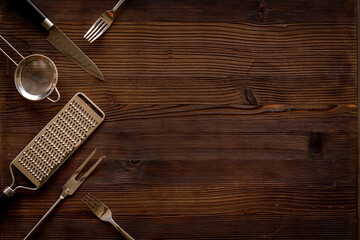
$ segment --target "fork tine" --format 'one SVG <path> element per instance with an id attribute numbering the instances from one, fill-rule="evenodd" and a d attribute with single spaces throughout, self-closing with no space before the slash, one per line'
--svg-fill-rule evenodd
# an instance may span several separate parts
<path id="1" fill-rule="evenodd" d="M 96 211 L 97 207 L 98 209 L 99 204 L 93 201 L 91 197 L 88 194 L 84 196 L 82 200 L 83 200 L 84 204 L 85 202 L 91 210 Z"/>
<path id="2" fill-rule="evenodd" d="M 99 208 L 97 207 L 101 206 L 101 202 L 99 202 L 99 200 L 94 197 L 94 196 L 89 193 L 87 195 L 89 199 L 90 202 L 91 200 L 91 203 L 96 207 L 94 208 Z"/>
<path id="3" fill-rule="evenodd" d="M 107 25 L 96 37 L 90 40 L 89 40 L 91 44 L 93 42 L 103 34 L 110 26 L 111 25 Z"/>
<path id="4" fill-rule="evenodd" d="M 97 204 L 99 206 L 100 205 L 104 205 L 101 201 L 94 196 L 92 194 L 88 193 L 89 197 L 91 198 L 93 202 Z"/>
<path id="5" fill-rule="evenodd" d="M 84 202 L 90 210 L 94 211 L 96 209 L 94 207 L 88 199 L 85 199 L 85 196 L 82 200 L 82 202 Z"/>
<path id="6" fill-rule="evenodd" d="M 87 158 L 79 167 L 74 173 L 72 176 L 73 178 L 77 178 L 76 177 L 85 166 L 96 152 L 97 150 L 96 148 Z"/>
<path id="7" fill-rule="evenodd" d="M 93 36 L 97 34 L 98 30 L 101 29 L 104 24 L 106 24 L 102 19 L 98 24 L 88 36 L 87 39 L 88 40 L 93 37 Z"/>
<path id="8" fill-rule="evenodd" d="M 101 33 L 103 29 L 104 29 L 108 26 L 106 23 L 102 25 L 94 34 L 95 35 L 93 35 L 87 40 L 91 43 L 94 38 L 99 38 L 97 37 L 101 36 L 102 33 Z"/>
<path id="9" fill-rule="evenodd" d="M 88 41 L 90 41 L 95 37 L 97 37 L 99 32 L 104 28 L 107 26 L 106 22 L 103 22 L 100 27 L 96 30 L 96 33 L 94 29 L 94 34 L 93 35 L 89 37 Z"/>
<path id="10" fill-rule="evenodd" d="M 105 157 L 106 156 L 102 156 L 100 159 L 99 158 L 95 164 L 93 164 L 93 165 L 81 178 L 79 181 L 80 183 L 84 181 L 93 171 L 100 163 Z"/>
<path id="11" fill-rule="evenodd" d="M 87 203 L 87 204 L 91 206 L 94 211 L 99 207 L 99 203 L 95 202 L 89 195 L 88 193 L 86 196 L 86 199 L 84 199 Z"/>
<path id="12" fill-rule="evenodd" d="M 93 202 L 91 196 L 90 198 L 89 193 L 87 193 L 83 198 L 83 200 L 87 201 L 88 203 L 92 203 Z"/>
<path id="13" fill-rule="evenodd" d="M 84 36 L 84 38 L 88 39 L 87 38 L 87 37 L 97 25 L 100 21 L 101 19 L 102 18 L 98 18 L 92 26 L 87 32 Z"/>
<path id="14" fill-rule="evenodd" d="M 92 28 L 92 30 L 87 37 L 87 39 L 91 38 L 91 36 L 93 36 L 97 30 L 98 29 L 101 27 L 104 22 L 101 18 L 100 18 L 97 24 L 94 28 L 93 30 Z"/>
<path id="15" fill-rule="evenodd" d="M 96 204 L 97 208 L 103 207 L 106 208 L 108 207 L 102 202 L 94 196 L 90 194 L 89 194 L 94 204 Z"/>

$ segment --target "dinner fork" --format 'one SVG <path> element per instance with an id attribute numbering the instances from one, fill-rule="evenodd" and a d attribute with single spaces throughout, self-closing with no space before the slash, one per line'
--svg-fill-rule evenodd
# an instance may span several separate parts
<path id="1" fill-rule="evenodd" d="M 102 202 L 94 196 L 89 193 L 88 194 L 84 196 L 82 200 L 88 207 L 99 219 L 103 221 L 110 222 L 122 235 L 125 239 L 130 240 L 134 240 L 134 238 L 133 238 L 115 222 L 112 217 L 112 213 L 110 209 Z"/>
<path id="2" fill-rule="evenodd" d="M 89 170 L 78 180 L 76 180 L 76 178 L 85 166 L 96 152 L 97 149 L 95 149 L 80 166 L 67 181 L 62 187 L 62 192 L 59 198 L 33 228 L 23 240 L 27 240 L 30 236 L 45 219 L 55 208 L 60 202 L 68 196 L 69 196 L 73 195 L 75 191 L 79 188 L 86 179 L 93 171 L 105 157 L 106 156 L 104 156 L 97 160 Z"/>
<path id="3" fill-rule="evenodd" d="M 115 13 L 125 0 L 121 0 L 117 2 L 117 3 L 113 8 L 112 10 L 108 10 L 103 13 L 95 22 L 84 36 L 84 38 L 88 40 L 91 44 L 93 42 L 105 32 L 111 25 L 114 21 L 115 17 Z"/>

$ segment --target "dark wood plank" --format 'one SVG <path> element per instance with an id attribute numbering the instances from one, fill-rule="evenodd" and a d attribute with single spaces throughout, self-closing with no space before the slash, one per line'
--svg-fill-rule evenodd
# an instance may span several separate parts
<path id="1" fill-rule="evenodd" d="M 360 188 L 360 174 L 358 174 L 358 203 L 357 201 L 358 209 L 358 233 L 359 235 L 360 223 L 360 200 L 359 196 Z M 359 87 L 360 81 L 360 72 L 358 69 L 357 74 L 358 72 L 357 77 L 358 85 Z M 358 133 L 358 140 L 360 137 L 360 133 L 359 131 L 360 127 L 360 123 L 359 120 L 357 125 Z M 358 93 L 357 91 L 358 99 L 358 104 L 357 104 L 359 107 L 360 100 L 359 95 L 360 97 L 360 89 L 358 88 Z M 357 19 L 357 25 L 360 26 L 360 17 L 358 14 Z M 360 166 L 359 155 L 358 158 L 358 173 L 360 173 Z M 358 61 L 358 68 L 359 70 L 360 62 L 360 58 L 359 53 L 357 57 Z M 360 41 L 359 37 L 357 38 L 358 41 L 357 45 L 359 50 L 360 46 Z M 357 31 L 357 35 L 359 36 L 360 34 L 360 29 L 358 26 Z M 358 145 L 357 148 L 359 151 L 360 147 L 360 141 L 358 141 Z M 357 1 L 357 6 L 360 6 L 360 0 Z M 360 113 L 358 110 L 358 120 L 360 116 Z"/>
<path id="2" fill-rule="evenodd" d="M 259 104 L 268 104 L 279 103 L 283 104 L 330 103 L 357 103 L 352 96 L 356 95 L 356 40 L 356 21 L 353 15 L 348 16 L 350 9 L 347 13 L 347 23 L 330 21 L 331 24 L 318 22 L 278 24 L 241 22 L 237 23 L 224 21 L 210 22 L 185 22 L 177 21 L 156 22 L 148 21 L 144 22 L 120 21 L 115 24 L 102 40 L 89 45 L 81 36 L 93 22 L 91 18 L 84 24 L 73 18 L 63 22 L 59 20 L 59 25 L 101 68 L 107 79 L 106 85 L 101 83 L 73 64 L 46 42 L 44 33 L 40 32 L 38 27 L 30 25 L 22 39 L 17 38 L 17 33 L 25 30 L 23 25 L 15 25 L 10 21 L 5 19 L 2 30 L 23 53 L 44 53 L 53 58 L 59 69 L 59 89 L 67 100 L 78 90 L 99 96 L 101 102 L 119 103 L 199 103 L 222 104 L 248 104 L 247 93 L 251 93 Z M 11 96 L 18 96 L 11 82 L 1 82 L 1 95 L 9 95 L 8 89 L 12 89 Z M 0 67 L 12 70 L 1 71 L 3 78 L 11 78 L 13 69 L 11 61 Z M 22 15 L 14 15 L 15 20 L 26 21 Z M 56 10 L 48 6 L 50 14 Z M 9 12 L 15 10 L 8 6 Z"/>
<path id="3" fill-rule="evenodd" d="M 39 0 L 35 1 L 60 28 L 100 67 L 107 79 L 104 84 L 73 64 L 47 42 L 45 33 L 14 8 L 8 1 L 0 0 L 0 33 L 25 55 L 39 52 L 48 56 L 57 64 L 59 72 L 58 87 L 63 97 L 56 105 L 47 101 L 31 102 L 22 98 L 16 90 L 12 79 L 15 68 L 4 56 L 0 57 L 0 189 L 8 185 L 11 180 L 8 164 L 77 91 L 85 92 L 107 115 L 106 121 L 40 190 L 34 192 L 20 190 L 7 211 L 0 213 L 0 239 L 22 239 L 59 196 L 63 184 L 85 158 L 94 148 L 107 157 L 73 197 L 66 199 L 51 215 L 34 235 L 32 239 L 119 239 L 119 235 L 111 225 L 99 221 L 80 200 L 88 191 L 102 199 L 113 211 L 114 219 L 136 239 L 317 239 L 352 240 L 358 237 L 357 201 L 358 111 L 357 12 L 355 0 L 338 1 L 280 0 L 169 1 L 128 0 L 120 11 L 116 21 L 103 37 L 91 45 L 81 37 L 101 13 L 113 6 L 114 1 L 51 1 Z M 26 180 L 17 173 L 20 183 Z"/>
<path id="4" fill-rule="evenodd" d="M 237 23 L 241 22 L 256 23 L 262 22 L 271 23 L 343 23 L 347 24 L 351 22 L 355 23 L 356 19 L 356 1 L 350 0 L 341 0 L 330 1 L 324 0 L 312 1 L 292 0 L 294 1 L 279 0 L 275 1 L 257 0 L 245 0 L 241 1 L 225 0 L 220 2 L 216 0 L 200 0 L 196 1 L 186 0 L 179 1 L 175 0 L 169 0 L 165 2 L 154 2 L 150 0 L 134 0 L 126 2 L 120 10 L 118 17 L 118 22 L 137 22 L 141 23 L 154 22 L 232 22 Z M 79 22 L 84 24 L 88 24 L 94 22 L 104 9 L 111 9 L 114 5 L 114 1 L 108 0 L 96 1 L 98 0 L 79 1 L 75 5 L 72 0 L 65 0 L 61 1 L 61 5 L 54 1 L 43 1 L 37 0 L 36 2 L 47 14 L 50 17 L 57 21 L 74 23 Z M 17 15 L 17 13 L 12 7 L 9 11 L 11 16 Z M 63 9 L 67 9 L 65 15 Z"/>
<path id="5" fill-rule="evenodd" d="M 290 214 L 286 219 L 292 222 L 299 217 L 305 235 L 295 235 L 293 239 L 309 239 L 309 234 L 332 238 L 327 228 L 319 232 L 315 220 L 320 224 L 325 224 L 334 231 L 333 227 L 341 222 L 343 227 L 336 226 L 337 231 L 342 237 L 351 238 L 348 232 L 356 231 L 354 222 L 344 224 L 347 219 L 356 219 L 356 129 L 348 128 L 356 122 L 356 110 L 352 107 L 321 108 L 301 107 L 297 109 L 266 108 L 244 109 L 228 106 L 219 107 L 199 106 L 145 106 L 141 105 L 104 108 L 109 117 L 105 123 L 77 154 L 37 193 L 22 192 L 7 218 L 12 220 L 4 224 L 8 227 L 21 216 L 22 228 L 20 232 L 26 232 L 29 225 L 39 219 L 59 193 L 59 187 L 73 171 L 87 152 L 101 144 L 102 151 L 108 156 L 101 167 L 79 192 L 78 197 L 87 192 L 94 192 L 112 204 L 113 211 L 121 213 L 120 218 L 129 229 L 141 228 L 143 221 L 149 226 L 149 218 L 156 217 L 158 226 L 152 226 L 152 232 L 166 226 L 169 217 L 182 226 L 188 228 L 200 220 L 214 224 L 213 217 L 222 219 L 221 226 L 230 226 L 231 232 L 217 231 L 201 232 L 208 227 L 193 226 L 192 231 L 184 231 L 179 236 L 176 226 L 165 231 L 175 239 L 217 236 L 223 238 L 271 236 L 275 231 L 266 232 L 266 229 L 279 227 L 265 222 L 272 219 L 276 222 Z M 2 142 L 8 143 L 0 150 L 8 153 L 9 162 L 13 157 L 12 152 L 17 153 L 34 136 L 24 128 L 25 133 L 16 133 L 3 129 Z M 55 227 L 60 219 L 83 214 L 84 207 L 79 198 L 68 199 L 72 208 L 62 207 L 46 225 Z M 231 222 L 245 220 L 247 215 L 263 226 L 257 231 L 252 233 Z M 291 238 L 293 231 L 292 224 L 281 227 L 279 236 Z M 314 127 L 315 123 L 323 128 L 317 129 L 323 141 L 319 144 L 312 134 L 306 133 Z M 139 238 L 151 238 L 143 228 L 133 233 Z M 337 117 L 343 120 L 343 125 L 330 125 L 325 122 L 336 122 Z M 3 122 L 9 122 L 8 129 L 20 124 L 4 118 Z M 46 226 L 39 237 L 52 236 Z M 103 230 L 96 230 L 93 236 L 102 236 Z M 1 182 L 11 177 L 5 172 Z M 168 238 L 159 233 L 152 238 Z M 62 229 L 71 228 L 71 224 L 65 224 Z M 108 237 L 115 236 L 117 232 L 111 232 Z M 37 125 L 30 119 L 29 125 Z M 43 203 L 34 206 L 33 201 Z M 82 220 L 93 224 L 93 220 Z M 89 218 L 90 213 L 82 218 Z M 133 223 L 130 219 L 137 218 Z"/>

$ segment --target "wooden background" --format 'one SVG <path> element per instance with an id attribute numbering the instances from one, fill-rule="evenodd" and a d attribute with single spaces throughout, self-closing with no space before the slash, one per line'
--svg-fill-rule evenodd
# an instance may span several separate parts
<path id="1" fill-rule="evenodd" d="M 71 62 L 48 43 L 44 32 L 5 0 L 0 0 L 0 33 L 23 54 L 42 53 L 54 60 L 59 70 L 58 88 L 63 98 L 56 105 L 48 101 L 30 102 L 19 95 L 13 83 L 14 65 L 1 54 L 0 61 L 0 187 L 3 188 L 12 182 L 8 166 L 11 161 L 76 92 L 82 91 L 105 111 L 107 118 L 103 124 L 39 191 L 18 191 L 17 196 L 0 218 L 0 239 L 22 239 L 60 195 L 62 185 L 90 152 L 95 148 L 99 149 L 97 156 L 106 155 L 106 159 L 76 193 L 61 204 L 38 230 L 32 239 L 121 239 L 112 225 L 99 221 L 80 200 L 88 191 L 97 196 L 111 208 L 115 220 L 136 239 L 357 239 L 357 12 L 355 0 L 168 0 L 164 1 L 128 0 L 119 11 L 112 27 L 92 45 L 86 42 L 82 36 L 102 12 L 113 7 L 115 0 L 51 0 L 33 0 L 96 64 L 107 78 L 105 83 L 96 79 Z"/>

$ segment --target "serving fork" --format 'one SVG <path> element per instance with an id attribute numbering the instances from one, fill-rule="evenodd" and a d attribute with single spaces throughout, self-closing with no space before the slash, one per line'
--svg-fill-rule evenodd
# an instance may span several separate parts
<path id="1" fill-rule="evenodd" d="M 102 160 L 102 159 L 106 157 L 104 156 L 97 160 L 89 170 L 78 180 L 75 179 L 81 171 L 89 161 L 95 153 L 96 149 L 88 156 L 88 157 L 73 174 L 68 180 L 62 187 L 62 192 L 59 198 L 58 199 L 46 213 L 41 219 L 33 228 L 24 239 L 25 240 L 29 238 L 30 236 L 45 219 L 55 208 L 60 202 L 68 196 L 69 196 L 73 195 L 75 191 L 79 188 L 86 179 L 98 165 Z"/>
<path id="2" fill-rule="evenodd" d="M 112 213 L 110 209 L 102 202 L 94 196 L 89 193 L 88 194 L 84 196 L 82 200 L 95 215 L 101 220 L 106 222 L 110 222 L 122 235 L 125 239 L 130 240 L 134 240 L 134 238 L 133 238 L 115 222 L 112 217 Z"/>
<path id="3" fill-rule="evenodd" d="M 111 26 L 114 21 L 115 17 L 115 13 L 125 0 L 121 0 L 117 2 L 117 3 L 113 8 L 112 10 L 108 10 L 103 13 L 95 22 L 84 36 L 84 38 L 88 40 L 91 44 L 93 42 L 99 37 Z"/>

